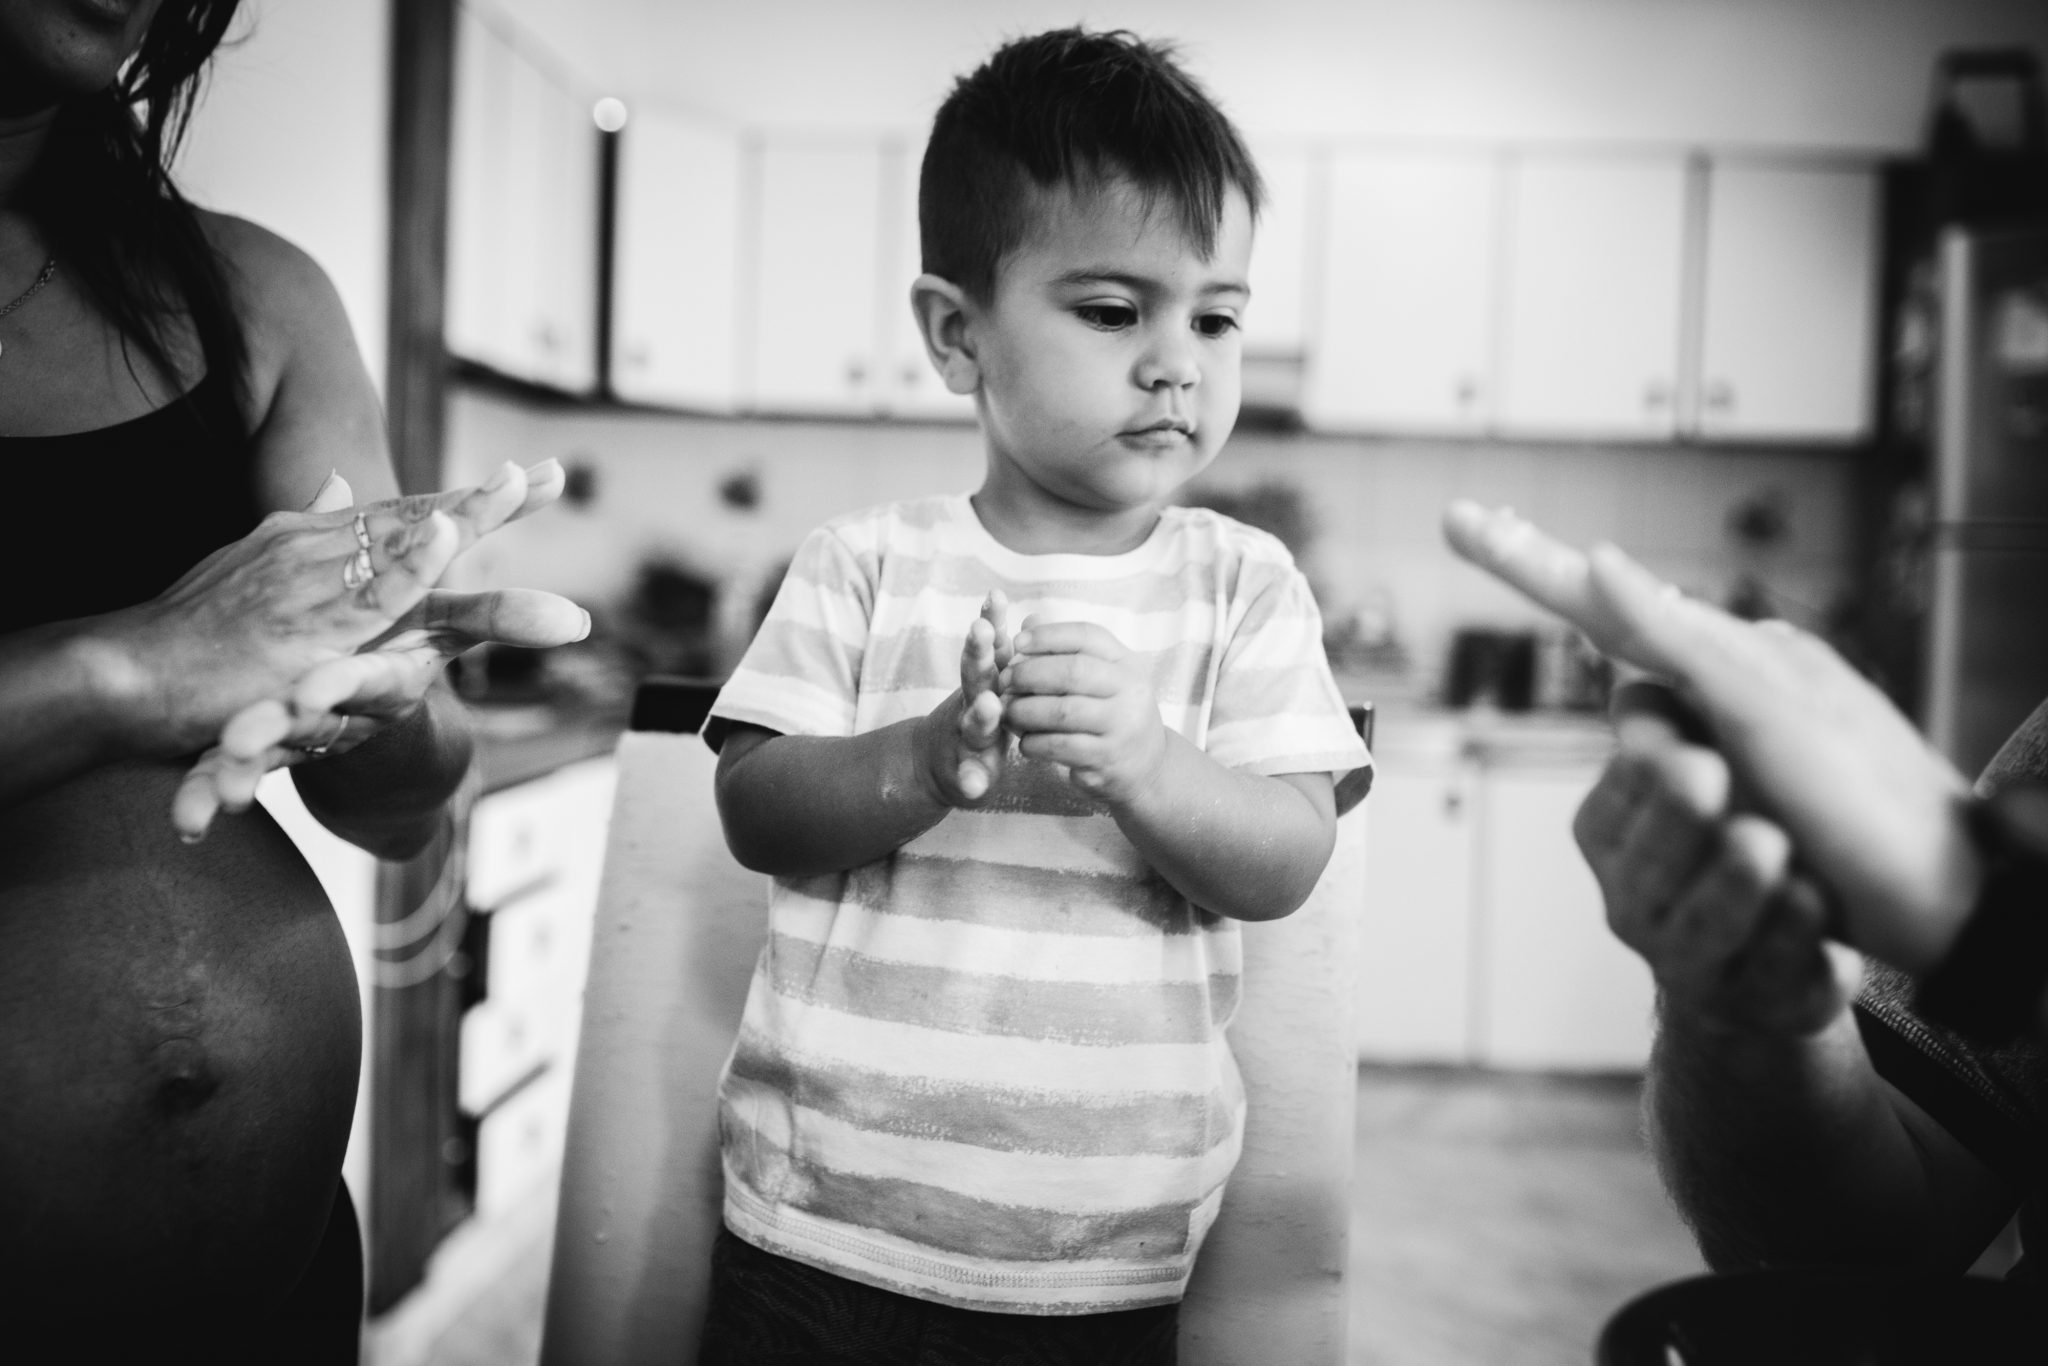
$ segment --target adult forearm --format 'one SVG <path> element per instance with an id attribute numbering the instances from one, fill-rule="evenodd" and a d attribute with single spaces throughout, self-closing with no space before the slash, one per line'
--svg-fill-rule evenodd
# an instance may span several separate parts
<path id="1" fill-rule="evenodd" d="M 1851 1012 L 1810 1037 L 1720 1031 L 1664 1013 L 1646 1082 L 1645 1109 L 1650 1140 L 1663 1178 L 1699 1241 L 1704 1258 L 1717 1270 L 1774 1265 L 1825 1263 L 1908 1264 L 1942 1260 L 1944 1215 L 1928 1166 L 1864 1049 Z"/>
<path id="2" fill-rule="evenodd" d="M 0 805 L 27 798 L 108 762 L 131 757 L 174 753 L 168 721 L 153 729 L 140 681 L 117 648 L 96 636 L 90 620 L 39 626 L 0 638 Z"/>
<path id="3" fill-rule="evenodd" d="M 910 720 L 852 737 L 773 735 L 757 741 L 729 738 L 717 780 L 717 800 L 729 845 L 738 861 L 754 871 L 783 876 L 802 876 L 847 870 L 880 859 L 938 823 L 951 809 L 923 786 L 918 777 L 919 720 Z"/>
<path id="4" fill-rule="evenodd" d="M 1334 843 L 1334 810 L 1319 810 L 1309 796 L 1286 780 L 1224 768 L 1178 734 L 1169 732 L 1161 775 L 1131 802 L 1111 810 L 1124 834 L 1161 876 L 1197 905 L 1216 913 L 1244 920 L 1276 919 L 1292 912 L 1308 898 L 1327 863 Z"/>
<path id="5" fill-rule="evenodd" d="M 344 753 L 293 767 L 295 784 L 309 811 L 334 833 L 383 859 L 404 859 L 422 850 L 438 828 L 441 809 L 459 785 L 471 761 L 473 745 L 465 708 L 444 686 L 437 684 L 412 714 Z"/>

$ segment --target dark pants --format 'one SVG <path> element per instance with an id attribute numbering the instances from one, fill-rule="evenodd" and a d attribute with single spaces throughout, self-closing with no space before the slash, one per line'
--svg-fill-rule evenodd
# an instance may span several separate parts
<path id="1" fill-rule="evenodd" d="M 1075 1316 L 1045 1316 L 974 1311 L 921 1300 L 854 1282 L 756 1248 L 722 1229 L 713 1249 L 710 1298 L 698 1366 L 1034 1366 L 1175 1366 L 1178 1305 Z"/>

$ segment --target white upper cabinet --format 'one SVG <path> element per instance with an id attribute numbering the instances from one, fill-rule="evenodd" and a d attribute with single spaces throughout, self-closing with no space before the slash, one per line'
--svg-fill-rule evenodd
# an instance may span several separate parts
<path id="1" fill-rule="evenodd" d="M 737 137 L 657 110 L 636 108 L 620 135 L 613 284 L 612 390 L 632 401 L 713 410 L 730 409 L 735 395 L 741 166 Z"/>
<path id="2" fill-rule="evenodd" d="M 595 382 L 595 304 L 598 185 L 597 135 L 586 100 L 466 8 L 458 9 L 456 83 L 452 134 L 447 342 L 452 352 L 523 379 L 576 391 L 588 390 Z"/>
<path id="3" fill-rule="evenodd" d="M 1715 162 L 1708 180 L 1699 386 L 1692 398 L 1697 433 L 1710 439 L 1852 441 L 1866 436 L 1871 426 L 1874 311 L 1878 244 L 1877 183 L 1872 170 L 1732 160 Z"/>
<path id="4" fill-rule="evenodd" d="M 1512 159 L 1507 174 L 1505 273 L 1495 428 L 1513 435 L 1667 438 L 1675 434 L 1685 250 L 1686 164 L 1679 156 L 1527 154 Z"/>
<path id="5" fill-rule="evenodd" d="M 882 162 L 884 215 L 881 228 L 887 261 L 876 305 L 880 313 L 882 337 L 874 399 L 877 410 L 891 416 L 972 420 L 976 411 L 973 396 L 951 394 L 931 362 L 914 319 L 910 299 L 911 285 L 922 272 L 918 209 L 918 182 L 923 150 L 922 144 L 896 144 L 885 149 Z"/>
<path id="6" fill-rule="evenodd" d="M 877 356 L 881 353 L 878 281 L 894 270 L 881 241 L 883 147 L 877 142 L 769 137 L 759 147 L 755 269 L 752 282 L 752 335 L 741 380 L 747 406 L 760 411 L 825 414 L 872 414 L 880 406 Z"/>
<path id="7" fill-rule="evenodd" d="M 1301 144 L 1254 145 L 1251 149 L 1266 189 L 1266 200 L 1257 222 L 1249 278 L 1251 299 L 1244 318 L 1243 349 L 1248 356 L 1298 356 L 1306 349 L 1308 276 L 1311 247 L 1319 214 L 1317 200 L 1321 157 Z"/>
<path id="8" fill-rule="evenodd" d="M 1492 351 L 1499 174 L 1492 156 L 1375 151 L 1338 154 L 1329 165 L 1326 220 L 1304 402 L 1304 417 L 1310 426 L 1338 430 L 1395 430 L 1476 433 L 1485 428 L 1492 403 Z"/>

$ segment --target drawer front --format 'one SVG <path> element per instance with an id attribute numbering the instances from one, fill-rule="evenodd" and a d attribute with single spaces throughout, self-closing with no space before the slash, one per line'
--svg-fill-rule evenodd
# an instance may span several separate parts
<path id="1" fill-rule="evenodd" d="M 478 1130 L 476 1211 L 483 1219 L 518 1207 L 538 1190 L 557 1179 L 562 1158 L 570 1095 L 569 1075 L 566 1068 L 551 1068 L 505 1101 L 503 1105 L 484 1118 Z"/>
<path id="2" fill-rule="evenodd" d="M 458 1064 L 458 1104 L 469 1114 L 482 1114 L 524 1075 L 557 1058 L 562 1032 L 556 1013 L 544 1008 L 524 1008 L 512 1002 L 486 1000 L 465 1013 L 461 1021 L 460 1058 Z"/>

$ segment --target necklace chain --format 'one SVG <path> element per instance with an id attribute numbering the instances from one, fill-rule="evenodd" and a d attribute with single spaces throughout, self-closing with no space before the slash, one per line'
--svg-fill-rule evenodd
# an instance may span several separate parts
<path id="1" fill-rule="evenodd" d="M 48 259 L 36 278 L 25 291 L 4 306 L 0 306 L 0 318 L 4 318 L 25 304 L 43 289 L 56 272 L 57 259 L 53 256 Z M 0 347 L 0 354 L 4 354 L 4 347 Z"/>
<path id="2" fill-rule="evenodd" d="M 22 293 L 4 306 L 0 306 L 0 318 L 7 316 L 28 302 L 49 282 L 56 272 L 57 262 L 54 256 L 48 259 L 32 284 Z"/>

